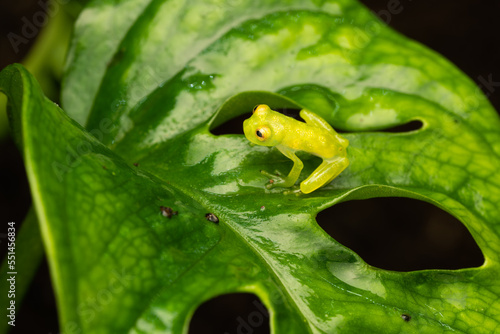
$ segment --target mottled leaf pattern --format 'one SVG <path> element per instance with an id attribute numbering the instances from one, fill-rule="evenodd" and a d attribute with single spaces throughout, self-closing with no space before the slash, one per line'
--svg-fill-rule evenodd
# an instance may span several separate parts
<path id="1" fill-rule="evenodd" d="M 365 8 L 352 0 L 326 1 L 168 1 L 102 1 L 92 2 L 78 20 L 63 89 L 63 110 L 44 98 L 36 82 L 21 66 L 12 66 L 1 72 L 0 87 L 10 98 L 14 127 L 24 150 L 25 161 L 57 295 L 62 329 L 70 333 L 184 333 L 197 306 L 217 295 L 233 292 L 255 292 L 271 312 L 272 333 L 493 333 L 499 323 L 500 186 L 500 119 L 475 84 L 441 56 L 387 28 Z M 368 266 L 362 259 L 327 235 L 315 222 L 317 212 L 342 201 L 382 196 L 403 196 L 427 201 L 453 214 L 466 225 L 486 258 L 483 267 L 449 271 L 392 272 Z M 289 172 L 291 163 L 274 149 L 251 146 L 243 135 L 214 135 L 209 131 L 225 121 L 245 113 L 261 102 L 276 108 L 308 108 L 320 115 L 349 138 L 350 167 L 329 185 L 308 195 L 285 195 L 281 189 L 266 190 L 261 169 Z M 395 134 L 378 131 L 419 119 L 421 129 Z M 303 179 L 318 165 L 318 159 L 304 155 Z M 162 216 L 162 205 L 179 213 L 170 217 Z M 205 218 L 207 212 L 219 217 L 218 224 Z"/>

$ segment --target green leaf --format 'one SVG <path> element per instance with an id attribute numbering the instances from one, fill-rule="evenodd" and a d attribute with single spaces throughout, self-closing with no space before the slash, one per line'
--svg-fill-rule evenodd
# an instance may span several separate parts
<path id="1" fill-rule="evenodd" d="M 243 0 L 224 3 L 165 1 L 140 2 L 130 1 L 114 6 L 112 1 L 95 2 L 80 16 L 70 57 L 63 99 L 68 114 L 84 125 L 84 129 L 43 96 L 31 76 L 20 66 L 9 67 L 0 75 L 0 89 L 8 93 L 14 112 L 14 125 L 23 143 L 26 165 L 57 294 L 62 330 L 87 333 L 130 332 L 184 333 L 197 306 L 215 296 L 231 292 L 254 292 L 270 310 L 273 333 L 387 333 L 494 332 L 500 319 L 499 244 L 500 159 L 500 119 L 473 82 L 440 56 L 385 27 L 371 13 L 354 1 L 321 2 L 317 1 L 253 2 Z M 329 236 L 315 223 L 316 213 L 339 202 L 381 196 L 404 196 L 431 202 L 464 222 L 485 255 L 485 264 L 479 268 L 406 272 L 393 272 L 372 267 Z M 308 195 L 285 195 L 282 189 L 267 190 L 260 169 L 288 172 L 292 163 L 272 148 L 251 146 L 242 134 L 214 136 L 210 130 L 227 120 L 250 111 L 251 106 L 264 102 L 275 108 L 307 107 L 347 134 L 350 165 L 334 182 Z M 377 131 L 414 120 L 421 120 L 423 127 L 403 134 Z M 320 160 L 303 154 L 305 167 L 300 179 L 308 177 Z M 112 39 L 100 26 L 123 28 Z M 179 213 L 168 219 L 161 214 L 161 205 Z M 213 213 L 220 219 L 218 224 L 205 220 L 205 213 Z M 113 40 L 95 51 L 98 41 Z M 101 19 L 90 19 L 93 14 L 103 12 Z M 115 22 L 106 20 L 110 15 L 121 18 Z"/>

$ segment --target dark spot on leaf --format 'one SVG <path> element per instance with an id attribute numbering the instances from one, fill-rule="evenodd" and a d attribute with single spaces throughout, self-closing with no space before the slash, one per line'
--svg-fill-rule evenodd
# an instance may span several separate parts
<path id="1" fill-rule="evenodd" d="M 212 213 L 207 213 L 205 216 L 205 218 L 209 221 L 216 223 L 220 222 L 219 221 L 218 217 Z"/>
<path id="2" fill-rule="evenodd" d="M 485 262 L 481 251 L 468 231 L 462 223 L 448 213 L 426 202 L 407 198 L 376 198 L 372 199 L 344 202 L 324 210 L 317 215 L 317 223 L 333 238 L 358 254 L 370 265 L 388 270 L 405 271 L 432 269 L 457 269 L 481 266 Z"/>
<path id="3" fill-rule="evenodd" d="M 160 208 L 162 215 L 168 218 L 172 218 L 171 217 L 178 214 L 178 211 L 173 211 L 172 208 L 168 207 L 161 206 Z"/>
<path id="4" fill-rule="evenodd" d="M 401 318 L 406 322 L 409 322 L 411 320 L 411 316 L 406 314 L 401 314 Z"/>
<path id="5" fill-rule="evenodd" d="M 193 334 L 246 333 L 259 334 L 270 334 L 269 317 L 269 313 L 267 309 L 260 300 L 259 298 L 252 294 L 246 293 L 235 293 L 219 296 L 208 301 L 199 306 L 195 312 L 191 320 L 188 333 Z"/>
<path id="6" fill-rule="evenodd" d="M 116 65 L 121 62 L 124 57 L 126 50 L 126 48 L 125 47 L 121 47 L 114 55 L 112 59 L 107 63 L 107 67 L 109 68 Z"/>
<path id="7" fill-rule="evenodd" d="M 401 133 L 415 131 L 420 129 L 424 126 L 423 125 L 422 121 L 418 120 L 414 120 L 407 123 L 400 125 L 381 130 L 378 132 L 395 133 Z"/>
<path id="8" fill-rule="evenodd" d="M 103 165 L 102 167 L 103 169 L 107 170 L 107 167 Z"/>
<path id="9" fill-rule="evenodd" d="M 139 163 L 133 163 L 134 166 L 137 167 L 139 166 Z"/>

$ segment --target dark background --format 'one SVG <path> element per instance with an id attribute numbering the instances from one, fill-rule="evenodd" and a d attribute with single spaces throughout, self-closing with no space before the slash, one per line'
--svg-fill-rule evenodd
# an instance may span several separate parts
<path id="1" fill-rule="evenodd" d="M 483 260 L 481 253 L 463 225 L 448 214 L 426 203 L 408 199 L 373 199 L 369 200 L 344 203 L 324 211 L 318 217 L 318 222 L 332 237 L 354 250 L 371 265 L 391 270 L 454 269 L 481 265 Z M 498 24 L 500 20 L 500 1 L 458 0 L 427 1 L 419 0 L 399 0 L 401 12 L 382 17 L 393 28 L 442 54 L 480 85 L 496 109 L 500 110 L 500 38 Z M 30 195 L 21 157 L 11 139 L 0 140 L 0 208 L 2 222 L 13 221 L 21 223 L 30 205 Z M 17 315 L 16 328 L 12 333 L 58 333 L 56 308 L 47 267 L 45 262 L 41 267 Z M 242 318 L 245 322 L 257 310 L 252 303 L 257 298 L 248 294 L 236 294 L 217 298 L 201 306 L 192 321 L 191 333 L 236 333 Z M 8 32 L 20 33 L 23 23 L 21 17 L 31 17 L 40 8 L 36 0 L 0 1 L 0 68 L 21 60 L 29 49 L 29 45 L 20 47 L 20 52 L 16 54 L 6 37 Z M 376 12 L 387 9 L 395 1 L 387 0 L 365 1 L 366 5 Z M 489 79 L 499 84 L 489 90 L 482 84 Z M 269 330 L 265 324 L 254 329 L 253 333 L 265 333 Z M 5 243 L 0 235 L 1 246 L 5 248 Z"/>

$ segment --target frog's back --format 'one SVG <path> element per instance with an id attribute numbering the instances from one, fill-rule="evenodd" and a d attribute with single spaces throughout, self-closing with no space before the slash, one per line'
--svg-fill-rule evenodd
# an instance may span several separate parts
<path id="1" fill-rule="evenodd" d="M 287 134 L 283 140 L 282 144 L 296 151 L 304 151 L 322 158 L 325 159 L 331 158 L 337 155 L 342 144 L 337 140 L 338 135 L 329 131 L 326 129 L 311 126 L 303 122 L 296 121 L 293 124 L 289 123 L 286 128 Z"/>

